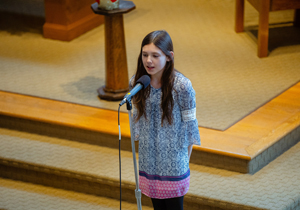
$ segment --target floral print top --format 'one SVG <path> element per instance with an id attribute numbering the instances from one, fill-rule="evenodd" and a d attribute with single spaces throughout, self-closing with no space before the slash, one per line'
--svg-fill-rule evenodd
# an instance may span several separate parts
<path id="1" fill-rule="evenodd" d="M 143 115 L 138 122 L 132 123 L 133 127 L 133 134 L 136 141 L 139 141 L 139 173 L 141 189 L 143 193 L 152 198 L 167 198 L 183 196 L 187 192 L 189 185 L 189 178 L 190 174 L 189 167 L 188 146 L 192 144 L 200 145 L 200 137 L 198 127 L 198 122 L 196 118 L 196 103 L 195 92 L 189 79 L 179 72 L 175 72 L 174 87 L 172 92 L 174 102 L 173 113 L 173 122 L 171 126 L 165 118 L 162 127 L 161 122 L 162 114 L 161 103 L 162 93 L 161 89 L 156 89 L 151 86 L 149 96 L 146 100 L 146 119 Z M 133 108 L 133 120 L 137 115 L 137 110 Z M 130 81 L 131 87 L 134 79 L 133 76 Z"/>

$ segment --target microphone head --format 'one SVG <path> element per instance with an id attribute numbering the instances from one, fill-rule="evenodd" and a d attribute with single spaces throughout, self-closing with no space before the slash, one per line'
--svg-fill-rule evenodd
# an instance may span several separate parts
<path id="1" fill-rule="evenodd" d="M 150 80 L 151 80 L 149 76 L 148 75 L 144 75 L 142 76 L 138 79 L 136 83 L 139 83 L 143 85 L 143 89 L 144 89 L 150 84 Z"/>

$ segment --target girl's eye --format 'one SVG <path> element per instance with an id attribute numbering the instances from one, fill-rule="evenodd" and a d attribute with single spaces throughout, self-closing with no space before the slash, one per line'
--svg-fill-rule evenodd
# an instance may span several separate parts
<path id="1" fill-rule="evenodd" d="M 149 55 L 145 54 L 142 54 L 143 57 L 147 57 Z"/>
<path id="2" fill-rule="evenodd" d="M 158 55 L 153 55 L 153 57 L 157 58 L 158 57 L 160 56 Z"/>

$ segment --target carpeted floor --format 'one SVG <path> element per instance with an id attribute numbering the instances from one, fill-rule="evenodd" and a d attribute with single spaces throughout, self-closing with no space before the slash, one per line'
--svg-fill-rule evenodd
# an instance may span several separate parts
<path id="1" fill-rule="evenodd" d="M 200 203 L 215 207 L 210 209 L 245 209 L 294 210 L 299 210 L 300 204 L 300 142 L 294 146 L 255 174 L 246 174 L 190 163 L 191 175 L 190 188 L 188 193 L 185 197 L 185 202 Z M 34 164 L 37 172 L 43 168 L 53 170 L 55 167 L 57 175 L 61 171 L 78 173 L 78 179 L 73 185 L 80 184 L 84 190 L 84 183 L 79 181 L 81 176 L 88 176 L 90 181 L 103 178 L 112 181 L 107 185 L 113 185 L 119 179 L 118 162 L 118 150 L 110 148 L 46 136 L 0 128 L 0 152 L 2 160 L 12 160 L 21 163 L 15 167 L 28 164 L 30 166 Z M 15 182 L 0 180 L 0 208 L 9 209 L 96 209 L 94 205 L 115 204 L 106 200 L 98 199 L 87 196 L 55 189 L 47 190 L 43 187 L 27 184 L 20 185 Z M 131 186 L 130 191 L 135 189 L 135 183 L 132 157 L 132 153 L 128 151 L 122 151 L 122 180 L 125 189 Z M 34 167 L 23 166 L 32 170 Z M 20 173 L 20 177 L 27 175 Z M 124 190 L 123 195 L 129 192 Z M 97 190 L 97 185 L 95 180 L 95 186 Z M 102 209 L 99 205 L 98 209 Z"/>
<path id="2" fill-rule="evenodd" d="M 191 79 L 197 96 L 197 115 L 199 126 L 222 130 L 227 128 L 279 94 L 300 80 L 300 29 L 292 26 L 293 11 L 283 11 L 270 13 L 270 55 L 266 58 L 261 59 L 256 56 L 257 47 L 256 40 L 258 14 L 250 4 L 246 3 L 245 22 L 246 32 L 238 34 L 234 33 L 234 0 L 193 0 L 189 1 L 171 0 L 164 1 L 156 0 L 134 0 L 137 9 L 125 15 L 124 19 L 129 76 L 134 74 L 141 41 L 146 34 L 154 30 L 161 29 L 167 30 L 173 39 L 175 50 L 175 67 Z M 42 0 L 26 1 L 17 0 L 13 2 L 6 0 L 0 2 L 0 62 L 0 89 L 4 90 L 104 108 L 117 110 L 119 102 L 111 102 L 100 100 L 97 96 L 96 89 L 105 84 L 104 55 L 104 26 L 100 26 L 70 42 L 63 42 L 54 40 L 44 39 L 42 35 L 42 27 L 44 16 Z"/>

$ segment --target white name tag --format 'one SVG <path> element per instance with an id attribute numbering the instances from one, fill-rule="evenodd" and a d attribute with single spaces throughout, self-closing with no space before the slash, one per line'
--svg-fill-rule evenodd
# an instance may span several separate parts
<path id="1" fill-rule="evenodd" d="M 195 120 L 196 118 L 196 108 L 193 109 L 181 111 L 182 118 L 184 122 L 191 121 L 191 120 Z"/>

